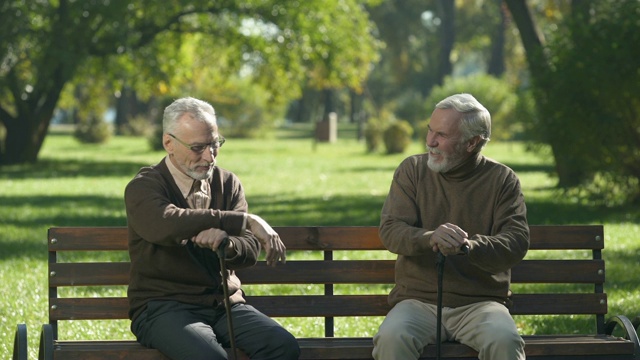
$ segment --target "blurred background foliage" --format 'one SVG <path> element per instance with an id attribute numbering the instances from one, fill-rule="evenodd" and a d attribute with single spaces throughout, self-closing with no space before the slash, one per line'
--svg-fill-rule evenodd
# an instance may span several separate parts
<path id="1" fill-rule="evenodd" d="M 73 125 L 79 142 L 104 142 L 117 135 L 148 136 L 151 147 L 158 148 L 162 109 L 175 98 L 192 95 L 210 101 L 217 111 L 224 136 L 253 139 L 273 136 L 273 129 L 298 123 L 316 123 L 336 112 L 339 122 L 357 124 L 356 138 L 363 140 L 363 149 L 372 152 L 384 145 L 388 153 L 406 151 L 406 138 L 422 142 L 431 111 L 437 101 L 457 91 L 474 94 L 493 113 L 493 141 L 526 140 L 531 150 L 548 149 L 559 186 L 588 201 L 609 205 L 640 202 L 640 72 L 640 2 L 633 0 L 566 1 L 556 0 L 311 0 L 299 1 L 257 0 L 216 1 L 90 0 L 81 1 L 62 0 L 36 1 L 7 0 L 0 3 L 0 166 L 35 162 L 52 123 Z"/>

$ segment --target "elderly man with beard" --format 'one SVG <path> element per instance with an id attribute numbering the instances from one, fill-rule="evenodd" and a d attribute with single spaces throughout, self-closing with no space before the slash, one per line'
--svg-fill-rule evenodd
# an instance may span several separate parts
<path id="1" fill-rule="evenodd" d="M 382 208 L 379 235 L 386 248 L 397 255 L 395 270 L 395 285 L 389 295 L 389 302 L 392 306 L 374 338 L 373 358 L 378 359 L 417 359 L 426 346 L 436 342 L 437 286 L 436 259 L 438 251 L 447 256 L 444 271 L 442 325 L 443 340 L 458 341 L 479 351 L 479 360 L 506 360 L 525 359 L 524 343 L 508 310 L 510 299 L 510 269 L 524 257 L 529 247 L 529 235 L 525 204 L 519 180 L 510 168 L 484 156 L 479 153 L 489 140 L 491 131 L 491 118 L 487 109 L 469 94 L 455 94 L 439 102 L 432 113 L 426 138 L 428 152 L 405 159 L 395 171 L 388 196 Z M 468 254 L 460 250 L 468 246 Z"/>
<path id="2" fill-rule="evenodd" d="M 168 155 L 156 165 L 142 168 L 126 187 L 125 195 L 131 268 L 128 295 L 130 306 L 131 329 L 140 343 L 148 347 L 155 348 L 171 359 L 227 359 L 226 347 L 230 346 L 231 340 L 227 325 L 221 269 L 216 249 L 225 243 L 224 255 L 228 270 L 227 280 L 236 345 L 252 359 L 297 359 L 300 351 L 296 339 L 276 322 L 246 303 L 235 269 L 255 265 L 262 246 L 265 250 L 267 263 L 274 264 L 285 261 L 285 247 L 277 233 L 260 217 L 247 213 L 248 207 L 240 180 L 232 173 L 216 166 L 216 159 L 225 140 L 219 133 L 214 110 L 210 104 L 194 98 L 182 98 L 173 102 L 164 110 L 162 142 Z"/>

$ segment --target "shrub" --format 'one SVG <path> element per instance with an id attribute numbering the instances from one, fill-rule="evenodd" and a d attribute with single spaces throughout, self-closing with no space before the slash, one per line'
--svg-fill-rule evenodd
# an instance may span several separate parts
<path id="1" fill-rule="evenodd" d="M 410 123 L 404 120 L 397 120 L 389 125 L 385 130 L 383 136 L 384 143 L 388 154 L 403 153 L 406 149 L 410 145 L 413 133 L 413 129 Z"/>
<path id="2" fill-rule="evenodd" d="M 155 127 L 152 123 L 146 116 L 142 115 L 138 115 L 129 119 L 128 122 L 120 127 L 120 132 L 122 135 L 133 136 L 138 136 L 147 137 L 152 136 L 155 132 Z"/>
<path id="3" fill-rule="evenodd" d="M 83 143 L 104 143 L 108 141 L 113 133 L 110 125 L 98 117 L 93 114 L 78 124 L 74 132 L 74 137 Z"/>
<path id="4" fill-rule="evenodd" d="M 367 152 L 375 152 L 379 147 L 382 141 L 383 126 L 381 121 L 378 118 L 370 117 L 367 122 L 364 129 L 364 134 Z"/>
<path id="5" fill-rule="evenodd" d="M 155 126 L 153 131 L 151 135 L 147 136 L 148 141 L 149 145 L 153 151 L 159 151 L 164 149 L 162 141 L 163 141 L 162 137 L 164 132 L 163 131 L 162 124 L 158 125 L 160 126 Z"/>

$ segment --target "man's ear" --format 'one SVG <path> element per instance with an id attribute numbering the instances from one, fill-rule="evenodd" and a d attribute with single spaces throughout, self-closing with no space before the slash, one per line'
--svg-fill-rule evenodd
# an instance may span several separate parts
<path id="1" fill-rule="evenodd" d="M 173 146 L 174 144 L 170 136 L 166 133 L 163 134 L 162 143 L 164 148 L 167 152 L 167 153 L 171 155 L 173 152 Z"/>
<path id="2" fill-rule="evenodd" d="M 481 138 L 478 134 L 477 136 L 472 137 L 468 142 L 466 150 L 470 153 L 475 151 L 482 139 Z"/>

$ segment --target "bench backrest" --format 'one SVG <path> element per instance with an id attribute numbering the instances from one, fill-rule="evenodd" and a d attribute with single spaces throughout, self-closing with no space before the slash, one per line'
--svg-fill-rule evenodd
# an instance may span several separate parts
<path id="1" fill-rule="evenodd" d="M 325 336 L 333 336 L 333 318 L 343 316 L 383 316 L 389 311 L 386 294 L 346 295 L 334 295 L 334 284 L 392 284 L 394 280 L 394 263 L 379 240 L 377 227 L 311 226 L 307 227 L 275 227 L 289 251 L 308 251 L 323 254 L 315 260 L 288 260 L 284 266 L 268 267 L 261 261 L 255 266 L 237 272 L 243 284 L 324 284 L 324 295 L 295 295 L 278 294 L 246 297 L 249 302 L 268 315 L 274 317 L 325 317 Z M 531 246 L 528 256 L 512 270 L 512 284 L 589 284 L 594 286 L 587 292 L 569 287 L 555 293 L 515 293 L 510 311 L 515 315 L 549 314 L 574 315 L 595 315 L 597 333 L 604 334 L 604 317 L 607 312 L 607 297 L 603 290 L 605 278 L 605 265 L 601 255 L 604 244 L 603 227 L 598 225 L 574 226 L 530 226 Z M 128 284 L 129 270 L 128 256 L 124 256 L 122 261 L 103 261 L 95 262 L 71 260 L 74 256 L 65 256 L 67 252 L 125 252 L 127 248 L 127 231 L 125 227 L 58 227 L 49 229 L 48 237 L 49 261 L 49 322 L 53 325 L 54 336 L 57 340 L 57 323 L 61 320 L 127 319 L 128 303 L 126 297 L 60 297 L 58 287 L 95 286 L 120 286 Z M 363 260 L 334 259 L 335 251 L 364 251 L 384 251 L 384 257 Z M 581 250 L 588 254 L 578 259 L 573 256 L 535 256 L 542 250 Z"/>

